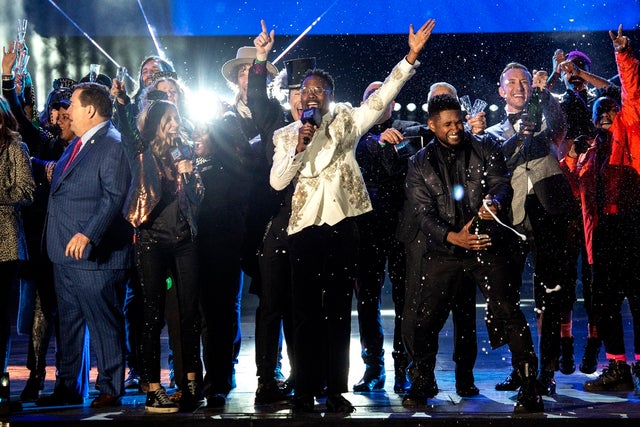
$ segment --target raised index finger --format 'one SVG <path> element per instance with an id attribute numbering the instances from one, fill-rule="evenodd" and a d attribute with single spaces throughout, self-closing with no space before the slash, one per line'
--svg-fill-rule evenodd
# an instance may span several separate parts
<path id="1" fill-rule="evenodd" d="M 264 20 L 261 20 L 262 32 L 266 33 L 266 35 L 267 33 L 268 35 L 267 28 L 266 24 Z"/>

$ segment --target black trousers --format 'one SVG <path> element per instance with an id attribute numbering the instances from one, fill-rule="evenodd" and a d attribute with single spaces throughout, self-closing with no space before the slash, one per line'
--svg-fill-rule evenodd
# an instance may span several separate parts
<path id="1" fill-rule="evenodd" d="M 606 352 L 611 355 L 625 355 L 625 335 L 621 311 L 623 300 L 627 297 L 632 316 L 635 354 L 640 356 L 640 245 L 638 241 L 640 237 L 640 231 L 638 225 L 638 215 L 623 216 L 611 215 L 602 215 L 594 232 L 593 241 L 594 251 L 593 282 L 594 302 L 593 306 L 598 334 L 603 340 Z"/>
<path id="2" fill-rule="evenodd" d="M 198 281 L 198 270 L 196 244 L 189 238 L 176 242 L 160 242 L 140 231 L 136 245 L 136 260 L 144 302 L 144 325 L 142 335 L 143 377 L 146 382 L 160 383 L 160 334 L 164 324 L 166 296 L 166 280 L 169 272 L 178 296 L 181 331 L 180 344 L 183 360 L 183 373 L 197 372 L 200 364 L 200 321 Z"/>
<path id="3" fill-rule="evenodd" d="M 394 352 L 404 353 L 401 330 L 405 293 L 405 256 L 404 245 L 395 238 L 395 224 L 388 218 L 381 219 L 373 211 L 357 217 L 360 242 L 356 288 L 357 307 L 361 347 L 363 357 L 372 356 L 379 356 L 383 354 L 384 333 L 380 314 L 381 296 L 382 289 L 385 279 L 385 266 L 387 268 L 392 288 L 392 298 L 394 302 L 395 312 L 393 347 Z"/>
<path id="4" fill-rule="evenodd" d="M 457 366 L 466 369 L 473 369 L 477 356 L 476 305 L 476 285 L 461 287 L 454 298 L 455 302 L 451 308 L 454 331 L 454 349 L 452 357 Z M 405 244 L 406 262 L 406 284 L 405 299 L 413 298 L 414 294 L 419 296 L 422 273 L 422 266 L 425 250 L 424 234 L 419 231 L 414 240 Z M 403 322 L 416 322 L 415 310 L 406 307 L 404 302 L 405 309 L 403 316 Z M 404 347 L 409 347 L 413 345 L 412 340 L 403 338 Z M 412 331 L 411 327 L 406 331 Z"/>
<path id="5" fill-rule="evenodd" d="M 204 388 L 206 394 L 228 394 L 234 386 L 234 367 L 240 346 L 240 296 L 242 292 L 241 267 L 241 238 L 234 238 L 222 230 L 218 233 L 203 233 L 199 234 L 200 301 L 205 327 L 202 334 L 203 348 L 203 360 L 205 369 Z"/>
<path id="6" fill-rule="evenodd" d="M 17 276 L 18 268 L 18 261 L 8 261 L 4 262 L 0 262 L 0 365 L 1 373 L 6 372 L 8 363 L 11 344 L 11 324 L 9 312 L 10 298 L 9 298 L 11 287 L 14 283 Z"/>
<path id="7" fill-rule="evenodd" d="M 504 331 L 512 356 L 512 363 L 514 367 L 526 362 L 533 363 L 537 362 L 534 351 L 530 330 L 524 315 L 519 307 L 519 277 L 511 259 L 483 252 L 477 256 L 467 256 L 443 255 L 430 253 L 423 258 L 420 286 L 407 295 L 406 315 L 403 330 L 410 358 L 409 377 L 417 390 L 428 385 L 428 379 L 432 378 L 438 350 L 438 336 L 452 308 L 460 302 L 456 298 L 461 292 L 465 293 L 469 288 L 477 285 L 483 294 L 492 313 L 497 327 Z"/>
<path id="8" fill-rule="evenodd" d="M 353 218 L 347 218 L 332 226 L 327 225 L 311 226 L 289 236 L 292 271 L 294 323 L 294 354 L 296 370 L 295 385 L 296 393 L 300 395 L 318 395 L 326 384 L 328 394 L 338 394 L 348 391 L 349 353 L 351 322 L 351 305 L 356 274 L 356 265 L 358 253 L 358 230 Z"/>
<path id="9" fill-rule="evenodd" d="M 292 285 L 291 280 L 291 265 L 289 255 L 289 243 L 286 228 L 290 212 L 284 211 L 285 215 L 275 217 L 268 228 L 259 258 L 259 262 L 261 281 L 259 292 L 259 305 L 256 312 L 255 339 L 255 355 L 257 370 L 257 374 L 261 381 L 272 381 L 277 366 L 280 349 L 281 331 L 283 331 L 288 350 L 291 369 L 290 378 L 295 378 L 295 364 L 293 358 L 293 318 L 291 300 Z"/>
<path id="10" fill-rule="evenodd" d="M 525 208 L 527 219 L 530 226 L 526 232 L 528 239 L 523 245 L 520 261 L 523 271 L 527 252 L 531 253 L 534 266 L 534 296 L 536 304 L 536 308 L 542 311 L 541 318 L 540 342 L 539 347 L 541 369 L 553 372 L 560 353 L 560 330 L 562 313 L 571 310 L 576 299 L 575 294 L 576 271 L 575 258 L 569 255 L 569 243 L 570 235 L 569 230 L 570 218 L 569 214 L 551 215 L 545 210 L 535 195 L 530 195 L 526 197 Z M 555 287 L 558 284 L 561 290 L 549 293 L 548 289 Z"/>

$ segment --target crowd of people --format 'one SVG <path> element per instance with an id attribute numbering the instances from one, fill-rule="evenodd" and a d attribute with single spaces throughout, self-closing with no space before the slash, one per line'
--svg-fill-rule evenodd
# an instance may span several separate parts
<path id="1" fill-rule="evenodd" d="M 419 58 L 436 24 L 432 19 L 408 30 L 408 52 L 383 80 L 367 85 L 360 106 L 334 102 L 335 80 L 311 58 L 287 60 L 281 74 L 268 59 L 276 37 L 263 21 L 252 46 L 243 47 L 220 70 L 237 97 L 205 124 L 191 121 L 186 110 L 187 93 L 171 62 L 152 55 L 141 62 L 137 92 L 130 96 L 124 81 L 101 74 L 55 80 L 42 113 L 36 111 L 27 73 L 15 65 L 25 42 L 14 42 L 3 49 L 0 109 L 0 219 L 0 354 L 6 375 L 10 348 L 9 289 L 20 283 L 19 331 L 30 335 L 27 366 L 31 374 L 19 399 L 42 407 L 81 404 L 89 393 L 90 350 L 96 354 L 98 395 L 91 403 L 92 409 L 118 406 L 127 388 L 146 393 L 145 411 L 158 414 L 224 407 L 235 384 L 235 369 L 241 344 L 240 314 L 243 274 L 251 277 L 251 291 L 260 298 L 255 320 L 256 405 L 292 405 L 294 412 L 314 412 L 317 398 L 326 398 L 326 411 L 348 414 L 356 409 L 343 395 L 348 390 L 352 298 L 356 298 L 364 374 L 351 390 L 366 393 L 385 388 L 384 334 L 380 312 L 382 286 L 388 273 L 395 309 L 393 337 L 394 387 L 406 407 L 422 407 L 439 392 L 435 374 L 439 333 L 452 312 L 456 393 L 464 398 L 479 394 L 473 372 L 477 354 L 475 288 L 486 298 L 486 322 L 492 348 L 509 345 L 513 370 L 495 389 L 517 391 L 515 413 L 544 412 L 542 396 L 556 394 L 555 371 L 568 375 L 576 370 L 571 316 L 579 277 L 589 324 L 580 371 L 596 373 L 602 345 L 609 365 L 584 385 L 586 391 L 634 391 L 640 395 L 640 196 L 640 65 L 622 28 L 610 33 L 621 86 L 591 73 L 591 61 L 584 52 L 554 52 L 551 74 L 510 61 L 499 76 L 498 92 L 505 102 L 505 119 L 488 127 L 484 112 L 465 111 L 454 87 L 445 81 L 431 84 L 426 124 L 393 119 L 394 99 L 419 68 Z M 534 263 L 533 281 L 539 343 L 537 350 L 519 300 L 527 259 Z M 43 395 L 48 344 L 53 335 L 56 343 L 56 379 L 53 394 Z M 161 382 L 161 330 L 168 326 L 171 396 Z M 621 310 L 626 297 L 633 317 L 633 360 L 628 364 Z M 267 90 L 273 79 L 287 92 L 288 111 Z M 288 378 L 280 369 L 284 339 L 291 368 Z M 559 79 L 567 91 L 556 93 Z"/>

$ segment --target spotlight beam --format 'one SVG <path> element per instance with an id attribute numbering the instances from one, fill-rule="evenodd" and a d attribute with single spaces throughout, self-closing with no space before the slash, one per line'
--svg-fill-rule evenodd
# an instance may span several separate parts
<path id="1" fill-rule="evenodd" d="M 55 8 L 84 36 L 106 57 L 117 67 L 121 65 L 114 59 L 94 40 L 67 14 L 52 0 L 48 0 L 51 5 Z"/>
<path id="2" fill-rule="evenodd" d="M 146 13 L 142 5 L 141 0 L 137 0 L 139 7 L 145 21 L 146 25 L 155 47 L 158 55 L 161 59 L 166 59 L 166 57 L 161 49 L 154 30 L 149 21 Z"/>
<path id="3" fill-rule="evenodd" d="M 335 0 L 331 5 L 308 26 L 289 46 L 272 62 L 274 65 L 280 60 L 292 49 L 297 45 L 297 44 L 329 11 L 339 0 Z"/>

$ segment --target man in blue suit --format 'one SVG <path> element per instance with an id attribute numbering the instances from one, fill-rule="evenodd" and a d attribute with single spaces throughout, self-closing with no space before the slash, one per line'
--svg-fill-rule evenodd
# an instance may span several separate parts
<path id="1" fill-rule="evenodd" d="M 126 269 L 131 263 L 132 229 L 120 214 L 130 184 L 130 171 L 120 140 L 120 133 L 111 125 L 112 104 L 107 89 L 98 83 L 82 83 L 75 87 L 68 112 L 71 120 L 71 128 L 78 137 L 65 151 L 54 169 L 49 200 L 45 235 L 47 252 L 54 265 L 54 278 L 60 316 L 59 373 L 53 394 L 37 400 L 37 406 L 54 406 L 83 403 L 76 380 L 82 363 L 82 349 L 86 327 L 88 327 L 96 354 L 99 376 L 97 387 L 102 393 L 91 403 L 92 407 L 118 406 L 124 387 L 124 324 L 122 308 Z"/>

